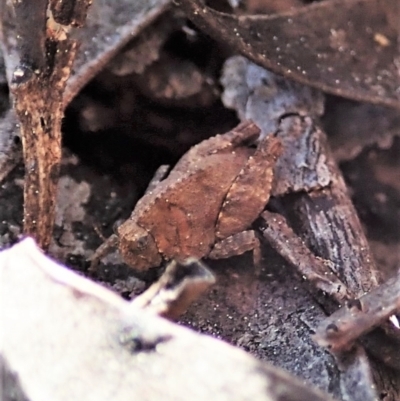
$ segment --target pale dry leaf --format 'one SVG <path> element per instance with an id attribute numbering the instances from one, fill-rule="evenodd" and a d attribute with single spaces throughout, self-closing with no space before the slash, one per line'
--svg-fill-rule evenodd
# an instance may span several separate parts
<path id="1" fill-rule="evenodd" d="M 215 339 L 201 335 L 140 310 L 104 288 L 74 273 L 45 257 L 30 238 L 0 254 L 1 304 L 3 335 L 0 352 L 4 369 L 12 371 L 19 380 L 24 394 L 31 401 L 41 400 L 66 401 L 81 399 L 90 401 L 139 399 L 144 400 L 214 400 L 302 400 L 329 401 L 331 397 L 308 388 L 298 381 L 274 367 L 261 363 L 242 351 Z"/>

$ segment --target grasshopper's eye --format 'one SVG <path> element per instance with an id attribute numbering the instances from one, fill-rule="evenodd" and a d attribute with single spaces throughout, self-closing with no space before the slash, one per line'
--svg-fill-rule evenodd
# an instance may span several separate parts
<path id="1" fill-rule="evenodd" d="M 138 238 L 136 243 L 139 250 L 144 250 L 148 245 L 148 235 L 143 235 Z"/>
<path id="2" fill-rule="evenodd" d="M 118 228 L 118 235 L 120 239 L 120 251 L 126 263 L 134 268 L 134 269 L 143 271 L 152 267 L 158 266 L 162 263 L 162 258 L 159 252 L 155 241 L 151 234 L 132 221 L 128 220 Z"/>

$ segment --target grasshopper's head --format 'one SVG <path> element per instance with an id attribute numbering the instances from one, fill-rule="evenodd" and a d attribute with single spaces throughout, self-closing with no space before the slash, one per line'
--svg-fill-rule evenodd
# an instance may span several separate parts
<path id="1" fill-rule="evenodd" d="M 144 271 L 160 265 L 162 261 L 162 256 L 159 252 L 153 236 L 147 231 L 139 226 L 133 221 L 129 219 L 118 228 L 118 233 L 120 244 L 120 251 L 125 262 L 134 269 L 140 271 Z"/>

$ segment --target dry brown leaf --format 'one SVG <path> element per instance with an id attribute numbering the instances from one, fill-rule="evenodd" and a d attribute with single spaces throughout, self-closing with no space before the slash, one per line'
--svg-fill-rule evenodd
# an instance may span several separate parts
<path id="1" fill-rule="evenodd" d="M 298 8 L 286 13 L 271 15 L 235 16 L 217 11 L 206 5 L 204 0 L 179 0 L 179 4 L 187 11 L 187 15 L 205 32 L 230 45 L 236 50 L 260 65 L 286 77 L 333 94 L 357 100 L 383 104 L 400 109 L 400 58 L 398 38 L 399 30 L 399 4 L 397 0 L 339 0 L 316 2 L 306 7 Z"/>

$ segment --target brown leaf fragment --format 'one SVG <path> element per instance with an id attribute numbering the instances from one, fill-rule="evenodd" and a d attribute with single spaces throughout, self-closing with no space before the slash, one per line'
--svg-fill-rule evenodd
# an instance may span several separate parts
<path id="1" fill-rule="evenodd" d="M 397 275 L 365 295 L 357 299 L 347 301 L 345 305 L 322 322 L 319 326 L 314 337 L 315 341 L 320 345 L 328 348 L 333 351 L 336 351 L 350 348 L 355 340 L 387 320 L 391 316 L 400 310 L 400 274 Z"/>
<path id="2" fill-rule="evenodd" d="M 189 18 L 205 32 L 230 46 L 256 63 L 286 77 L 336 95 L 358 100 L 400 108 L 400 78 L 399 69 L 400 59 L 398 37 L 399 4 L 397 0 L 338 0 L 319 2 L 281 14 L 266 16 L 262 15 L 236 16 L 216 11 L 205 4 L 204 0 L 179 0 L 179 4 L 184 8 Z"/>
<path id="3" fill-rule="evenodd" d="M 23 396 L 32 401 L 46 400 L 61 401 L 84 399 L 90 401 L 139 399 L 144 400 L 184 400 L 189 396 L 193 400 L 233 400 L 298 401 L 302 400 L 323 401 L 333 400 L 327 395 L 312 389 L 275 367 L 262 363 L 244 352 L 218 340 L 198 334 L 141 310 L 102 287 L 53 262 L 43 255 L 30 238 L 0 254 L 0 264 L 2 296 L 1 312 L 2 316 L 3 339 L 0 350 L 0 359 L 7 378 L 12 371 L 12 385 L 18 388 Z"/>

